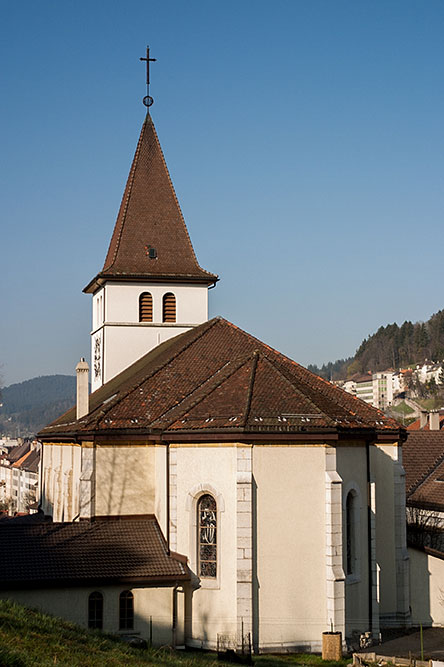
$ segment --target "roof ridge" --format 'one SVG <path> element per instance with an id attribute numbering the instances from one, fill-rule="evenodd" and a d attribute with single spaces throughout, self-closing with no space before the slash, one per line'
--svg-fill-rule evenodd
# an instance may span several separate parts
<path id="1" fill-rule="evenodd" d="M 406 496 L 410 497 L 419 489 L 444 461 L 444 451 L 426 471 L 423 475 L 411 488 L 408 492 L 408 494 L 406 490 Z"/>
<path id="2" fill-rule="evenodd" d="M 245 409 L 245 416 L 243 422 L 243 427 L 245 428 L 248 422 L 250 412 L 254 386 L 258 361 L 260 354 L 259 350 L 254 350 L 253 355 L 253 363 L 251 371 L 250 382 L 248 389 L 246 402 Z"/>
<path id="3" fill-rule="evenodd" d="M 358 399 L 349 394 L 324 378 L 313 373 L 303 366 L 294 360 L 256 337 L 229 321 L 226 320 L 230 326 L 239 331 L 248 337 L 258 342 L 261 347 L 266 349 L 274 355 L 277 364 L 280 360 L 299 370 L 302 376 L 297 380 L 309 388 L 310 386 L 306 379 L 307 375 L 315 377 L 319 384 L 316 390 L 321 392 L 323 396 L 328 398 L 328 391 L 333 387 L 338 390 L 337 395 L 338 397 L 344 394 L 348 397 Z M 388 418 L 378 409 L 373 406 L 366 404 L 368 408 L 376 411 L 385 422 Z M 350 408 L 346 406 L 343 402 L 335 398 L 334 402 L 339 403 L 343 409 L 347 411 L 349 414 L 353 414 Z M 321 387 L 327 391 L 321 391 Z"/>
<path id="4" fill-rule="evenodd" d="M 121 221 L 117 240 L 112 259 L 110 264 L 106 264 L 106 257 L 105 259 L 105 263 L 103 267 L 102 272 L 110 269 L 114 265 L 117 255 L 123 230 L 134 181 L 136 169 L 138 164 L 142 142 L 146 127 L 146 120 L 145 118 L 139 138 L 129 174 L 122 198 L 117 218 L 117 222 L 120 217 L 120 212 L 122 211 Z"/>
<path id="5" fill-rule="evenodd" d="M 206 327 L 201 325 L 202 329 L 197 336 L 196 336 L 189 341 L 171 356 L 171 355 L 162 363 L 155 366 L 151 373 L 144 375 L 142 379 L 128 389 L 121 395 L 117 394 L 114 400 L 110 400 L 106 408 L 102 410 L 102 414 L 97 421 L 100 422 L 105 416 L 115 405 L 126 397 L 159 372 L 168 364 L 170 363 L 197 341 L 209 330 L 217 323 L 217 319 L 214 318 L 202 324 L 207 325 Z M 200 327 L 196 327 L 190 331 L 193 333 Z"/>
<path id="6" fill-rule="evenodd" d="M 153 120 L 148 113 L 143 123 L 116 219 L 102 270 L 92 279 L 83 290 L 88 293 L 92 293 L 107 280 L 128 279 L 178 280 L 182 279 L 209 284 L 218 280 L 218 276 L 202 268 L 199 264 L 171 177 Z M 153 248 L 155 256 L 150 256 Z"/>
<path id="7" fill-rule="evenodd" d="M 24 454 L 18 459 L 9 467 L 13 468 L 19 468 L 26 460 L 29 457 L 33 450 L 30 450 Z"/>
<path id="8" fill-rule="evenodd" d="M 192 401 L 190 405 L 186 407 L 184 414 L 195 408 L 200 403 L 207 398 L 238 371 L 250 360 L 253 355 L 250 354 L 240 356 L 236 359 L 225 363 L 210 376 L 203 384 L 198 387 L 193 389 L 181 402 L 169 408 L 152 423 L 154 423 L 162 419 L 167 413 L 176 409 L 194 394 L 201 391 L 208 384 L 220 373 L 226 368 L 228 372 L 215 382 L 213 386 L 208 386 L 208 388 L 203 391 L 202 395 Z M 180 414 L 175 420 L 180 419 Z M 169 426 L 166 427 L 168 430 Z"/>
<path id="9" fill-rule="evenodd" d="M 134 384 L 131 384 L 125 391 L 117 390 L 114 397 L 111 393 L 111 398 L 106 397 L 93 410 L 83 417 L 78 420 L 74 418 L 72 422 L 82 423 L 86 426 L 91 425 L 95 422 L 98 424 L 114 406 L 138 388 L 147 380 L 152 377 L 161 370 L 169 363 L 187 349 L 209 330 L 218 322 L 218 318 L 213 318 L 182 334 L 178 334 L 177 338 L 189 334 L 191 338 L 188 342 L 180 347 L 174 354 L 169 356 L 161 363 L 156 364 L 152 371 Z M 72 407 L 56 420 L 59 423 L 52 423 L 42 429 L 42 432 L 52 428 L 58 428 L 71 422 L 60 422 L 58 420 L 74 409 Z M 132 365 L 140 363 L 142 359 L 152 353 L 152 349 Z M 110 380 L 110 382 L 115 380 L 121 374 L 126 373 L 131 365 L 119 374 Z M 95 391 L 100 391 L 107 386 L 106 384 Z M 198 335 L 192 336 L 199 328 L 200 331 Z M 171 339 L 168 339 L 161 344 L 170 343 Z M 105 408 L 104 401 L 107 401 Z"/>
<path id="10" fill-rule="evenodd" d="M 169 171 L 165 158 L 163 150 L 159 140 L 155 126 L 153 121 L 149 113 L 148 116 L 151 122 L 153 131 L 157 145 L 159 149 L 161 157 L 173 195 L 175 201 L 180 215 L 180 218 L 184 226 L 186 234 L 190 244 L 192 253 L 197 266 L 205 273 L 210 276 L 214 274 L 212 274 L 201 267 L 197 259 L 191 239 L 183 214 Z"/>
<path id="11" fill-rule="evenodd" d="M 289 378 L 285 370 L 287 369 L 282 369 L 278 366 L 276 361 L 269 358 L 267 355 L 263 354 L 263 359 L 269 363 L 277 373 L 279 373 L 286 383 L 287 382 L 291 386 L 294 392 L 298 395 L 302 397 L 314 408 L 314 412 L 318 413 L 331 422 L 333 421 L 324 411 L 319 408 L 307 394 L 302 391 L 295 385 L 293 380 Z"/>

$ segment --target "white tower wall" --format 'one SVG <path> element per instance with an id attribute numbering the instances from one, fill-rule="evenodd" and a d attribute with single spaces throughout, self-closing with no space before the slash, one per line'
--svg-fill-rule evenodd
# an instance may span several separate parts
<path id="1" fill-rule="evenodd" d="M 93 295 L 92 304 L 92 322 L 91 343 L 92 391 L 94 391 L 162 342 L 208 320 L 208 287 L 204 285 L 191 285 L 160 283 L 151 284 L 143 283 L 129 283 L 123 282 L 108 282 Z M 176 300 L 176 323 L 162 323 L 162 308 L 163 296 L 167 293 L 174 293 Z M 139 322 L 139 296 L 145 292 L 150 292 L 153 300 L 153 322 Z"/>

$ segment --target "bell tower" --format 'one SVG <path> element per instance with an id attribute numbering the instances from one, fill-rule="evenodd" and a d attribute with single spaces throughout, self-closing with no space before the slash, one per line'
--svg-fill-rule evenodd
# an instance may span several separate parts
<path id="1" fill-rule="evenodd" d="M 144 121 L 103 268 L 82 291 L 92 294 L 92 322 L 91 341 L 92 391 L 97 389 L 160 343 L 208 320 L 208 288 L 218 280 L 217 275 L 207 272 L 199 266 L 173 186 L 151 116 L 148 112 Z"/>

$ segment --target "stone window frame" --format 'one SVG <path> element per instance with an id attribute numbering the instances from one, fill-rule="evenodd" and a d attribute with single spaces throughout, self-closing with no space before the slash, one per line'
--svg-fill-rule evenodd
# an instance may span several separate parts
<path id="1" fill-rule="evenodd" d="M 361 581 L 361 541 L 360 537 L 362 509 L 362 494 L 358 482 L 351 481 L 343 487 L 343 557 L 343 567 L 346 578 L 344 583 L 349 584 L 357 583 Z M 348 573 L 347 562 L 347 544 L 348 536 L 347 531 L 348 527 L 347 514 L 347 501 L 351 493 L 353 497 L 353 527 L 354 531 L 353 550 L 354 553 L 352 571 Z"/>
<path id="2" fill-rule="evenodd" d="M 189 542 L 190 568 L 198 578 L 200 582 L 200 588 L 205 589 L 219 589 L 221 586 L 221 567 L 222 563 L 221 559 L 222 527 L 221 515 L 225 510 L 225 503 L 222 494 L 217 491 L 211 484 L 206 483 L 195 486 L 188 494 L 186 500 L 186 510 L 189 514 L 190 538 Z M 199 500 L 203 495 L 210 495 L 214 498 L 216 505 L 217 539 L 217 566 L 215 578 L 201 578 L 198 573 L 198 544 L 199 538 L 198 515 L 197 509 Z"/>
<path id="3" fill-rule="evenodd" d="M 219 567 L 217 549 L 219 541 L 217 514 L 217 502 L 215 498 L 212 494 L 204 494 L 199 497 L 196 508 L 197 514 L 196 520 L 197 532 L 197 542 L 196 544 L 197 550 L 196 560 L 198 575 L 201 579 L 209 579 L 216 580 Z M 202 533 L 208 531 L 208 525 L 205 521 L 201 524 L 202 518 L 201 514 L 202 512 L 201 505 L 204 499 L 210 499 L 210 510 L 203 508 L 204 516 L 209 510 L 215 519 L 214 526 L 215 539 L 208 543 L 202 540 Z M 202 554 L 201 549 L 208 544 L 215 547 L 215 557 L 211 559 L 202 558 Z M 215 574 L 202 574 L 202 568 L 209 563 L 213 563 L 215 566 Z"/>

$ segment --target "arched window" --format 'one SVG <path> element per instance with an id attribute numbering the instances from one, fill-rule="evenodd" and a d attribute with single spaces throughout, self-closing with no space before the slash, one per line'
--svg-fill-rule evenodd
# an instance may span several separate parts
<path id="1" fill-rule="evenodd" d="M 198 568 L 199 576 L 207 578 L 216 578 L 217 574 L 217 511 L 215 498 L 208 494 L 204 494 L 199 500 L 197 506 L 198 548 Z"/>
<path id="2" fill-rule="evenodd" d="M 92 629 L 103 629 L 103 595 L 99 592 L 94 592 L 89 595 L 88 602 L 88 627 Z"/>
<path id="3" fill-rule="evenodd" d="M 176 299 L 173 293 L 166 293 L 163 297 L 163 322 L 176 322 Z"/>
<path id="4" fill-rule="evenodd" d="M 153 305 L 152 296 L 150 292 L 145 292 L 140 295 L 139 300 L 139 322 L 153 322 Z"/>
<path id="5" fill-rule="evenodd" d="M 133 595 L 131 591 L 124 591 L 120 594 L 119 605 L 119 629 L 123 630 L 126 629 L 133 629 L 134 619 L 134 599 Z"/>
<path id="6" fill-rule="evenodd" d="M 356 521 L 355 517 L 356 509 L 356 493 L 352 490 L 347 494 L 346 503 L 346 574 L 348 575 L 355 574 L 356 570 Z"/>

